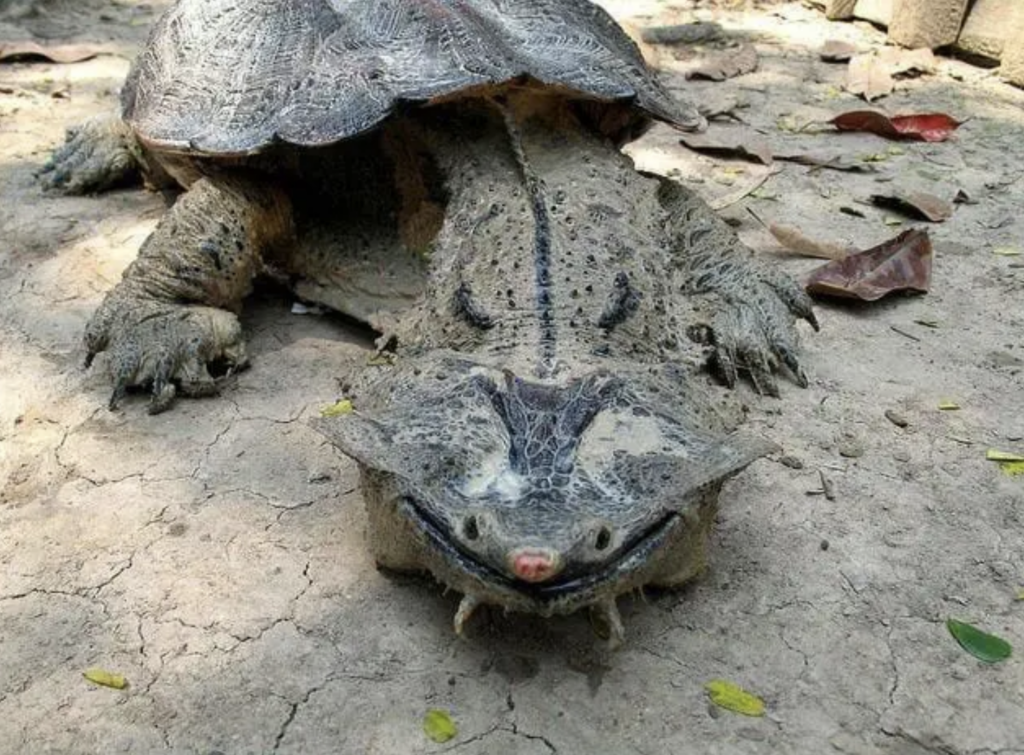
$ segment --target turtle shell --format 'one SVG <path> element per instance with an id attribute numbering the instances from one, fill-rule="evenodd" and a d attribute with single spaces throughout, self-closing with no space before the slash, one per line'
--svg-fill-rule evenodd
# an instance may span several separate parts
<path id="1" fill-rule="evenodd" d="M 566 91 L 567 95 L 595 101 L 626 103 L 641 113 L 688 130 L 701 129 L 703 120 L 693 107 L 675 101 L 646 67 L 636 46 L 604 10 L 584 0 L 180 0 L 160 19 L 132 70 L 122 96 L 123 117 L 149 145 L 164 149 L 214 155 L 250 154 L 276 143 L 317 147 L 350 138 L 372 129 L 397 109 L 472 94 L 484 94 L 503 85 L 525 82 Z"/>

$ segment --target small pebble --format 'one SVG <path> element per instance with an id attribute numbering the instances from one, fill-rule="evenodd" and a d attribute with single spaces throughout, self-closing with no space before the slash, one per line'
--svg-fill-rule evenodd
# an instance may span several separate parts
<path id="1" fill-rule="evenodd" d="M 885 417 L 891 422 L 898 427 L 903 428 L 907 427 L 909 423 L 905 416 L 891 409 L 885 411 Z"/>
<path id="2" fill-rule="evenodd" d="M 838 449 L 840 455 L 847 458 L 857 458 L 863 456 L 864 452 L 864 448 L 860 443 L 853 441 L 847 441 L 840 445 Z"/>
<path id="3" fill-rule="evenodd" d="M 901 449 L 894 452 L 892 457 L 896 460 L 900 462 L 910 462 L 911 456 L 909 452 Z"/>
<path id="4" fill-rule="evenodd" d="M 828 540 L 823 538 L 820 542 L 820 548 L 822 551 L 826 551 L 830 549 L 830 544 Z"/>
<path id="5" fill-rule="evenodd" d="M 779 458 L 779 462 L 785 466 L 794 469 L 799 470 L 804 468 L 803 462 L 799 459 L 791 455 L 787 455 Z"/>

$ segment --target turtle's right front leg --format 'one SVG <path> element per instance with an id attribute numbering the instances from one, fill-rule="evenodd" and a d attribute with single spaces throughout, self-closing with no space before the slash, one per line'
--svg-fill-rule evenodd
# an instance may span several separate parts
<path id="1" fill-rule="evenodd" d="M 178 389 L 190 397 L 216 393 L 216 383 L 207 367 L 215 363 L 228 372 L 246 364 L 245 348 L 237 313 L 254 277 L 261 269 L 263 256 L 292 243 L 294 235 L 289 201 L 282 191 L 249 178 L 201 178 L 182 196 L 142 246 L 139 256 L 127 269 L 120 283 L 109 293 L 86 327 L 87 366 L 98 352 L 110 351 L 109 369 L 114 385 L 109 407 L 114 408 L 130 386 L 152 386 L 151 414 L 168 409 Z"/>

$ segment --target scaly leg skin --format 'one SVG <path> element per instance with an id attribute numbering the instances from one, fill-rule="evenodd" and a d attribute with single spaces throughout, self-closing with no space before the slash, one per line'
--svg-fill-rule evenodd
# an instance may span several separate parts
<path id="1" fill-rule="evenodd" d="M 87 367 L 98 352 L 110 351 L 109 369 L 114 385 L 109 407 L 113 409 L 131 386 L 152 386 L 151 413 L 159 413 L 170 406 L 178 390 L 191 397 L 215 394 L 217 386 L 207 367 L 215 362 L 229 371 L 246 365 L 245 347 L 236 313 L 250 290 L 253 277 L 260 271 L 263 256 L 294 242 L 290 204 L 282 192 L 252 179 L 219 177 L 200 179 L 182 196 L 142 246 L 139 256 L 127 269 L 120 283 L 108 295 L 86 327 Z"/>
<path id="2" fill-rule="evenodd" d="M 802 388 L 809 384 L 798 359 L 795 318 L 805 319 L 815 330 L 819 329 L 810 298 L 792 277 L 757 262 L 752 251 L 743 246 L 731 228 L 701 199 L 678 184 L 663 180 L 658 196 L 668 215 L 665 228 L 674 247 L 675 275 L 695 312 L 697 323 L 690 334 L 693 339 L 707 341 L 713 348 L 712 364 L 728 386 L 733 388 L 741 371 L 746 372 L 759 393 L 777 396 L 779 391 L 773 374 L 782 362 Z"/>
<path id="3" fill-rule="evenodd" d="M 74 195 L 99 192 L 138 181 L 144 162 L 143 152 L 130 128 L 116 115 L 106 115 L 93 118 L 79 125 L 68 129 L 64 144 L 56 150 L 38 174 L 45 187 Z"/>

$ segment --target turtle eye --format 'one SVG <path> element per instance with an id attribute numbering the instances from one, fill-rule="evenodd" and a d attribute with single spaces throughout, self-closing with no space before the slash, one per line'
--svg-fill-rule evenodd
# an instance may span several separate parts
<path id="1" fill-rule="evenodd" d="M 597 530 L 594 541 L 594 546 L 597 551 L 605 551 L 611 545 L 612 533 L 609 527 L 605 525 L 601 525 Z"/>
<path id="2" fill-rule="evenodd" d="M 478 539 L 480 535 L 477 519 L 474 515 L 468 515 L 463 522 L 463 534 L 466 539 L 470 541 L 474 541 Z"/>

